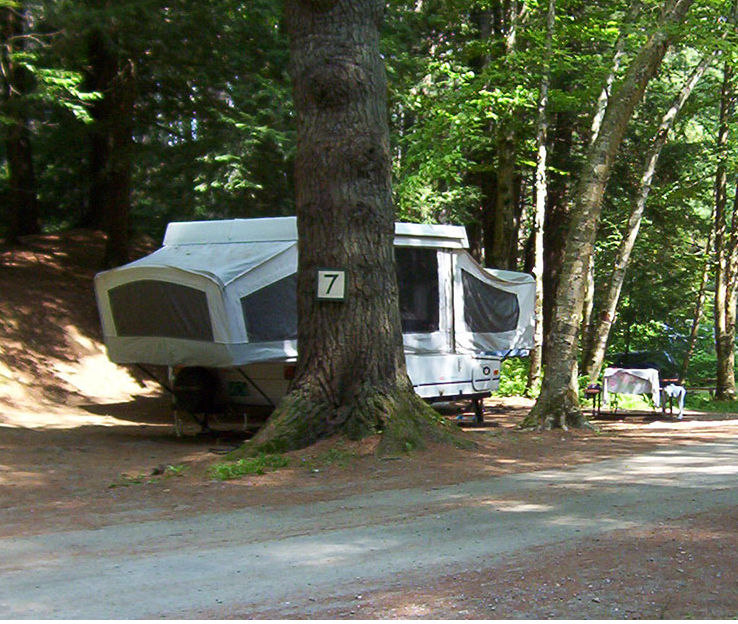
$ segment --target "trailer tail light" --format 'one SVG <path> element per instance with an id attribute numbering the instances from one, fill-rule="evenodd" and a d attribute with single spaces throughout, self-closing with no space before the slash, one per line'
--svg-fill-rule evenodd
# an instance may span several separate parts
<path id="1" fill-rule="evenodd" d="M 285 380 L 290 380 L 294 379 L 295 375 L 296 367 L 292 365 L 288 366 L 285 366 L 283 370 L 283 376 Z"/>

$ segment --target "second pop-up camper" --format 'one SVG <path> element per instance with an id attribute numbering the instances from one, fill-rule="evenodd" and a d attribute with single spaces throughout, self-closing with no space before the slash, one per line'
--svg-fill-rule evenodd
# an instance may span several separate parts
<path id="1" fill-rule="evenodd" d="M 191 412 L 276 405 L 288 389 L 297 355 L 297 321 L 296 276 L 298 257 L 296 219 L 292 217 L 169 224 L 162 248 L 138 261 L 96 275 L 95 287 L 108 356 L 115 363 L 166 365 L 169 369 L 177 407 Z M 403 334 L 408 372 L 418 395 L 430 400 L 479 399 L 498 389 L 501 359 L 507 354 L 532 349 L 535 281 L 528 274 L 484 269 L 469 255 L 465 228 L 457 226 L 396 223 L 395 248 Z"/>

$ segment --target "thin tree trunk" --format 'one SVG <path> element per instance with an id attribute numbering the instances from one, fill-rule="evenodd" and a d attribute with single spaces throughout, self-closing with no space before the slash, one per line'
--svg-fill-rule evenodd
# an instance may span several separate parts
<path id="1" fill-rule="evenodd" d="M 623 25 L 615 45 L 615 51 L 613 57 L 609 74 L 601 91 L 596 104 L 591 126 L 590 144 L 594 143 L 598 136 L 611 94 L 613 85 L 625 54 L 625 46 L 629 29 L 629 25 L 634 22 L 637 15 L 640 9 L 638 3 L 633 3 L 628 13 L 627 23 Z"/>
<path id="2" fill-rule="evenodd" d="M 590 145 L 594 143 L 598 136 L 611 94 L 614 83 L 625 55 L 625 45 L 630 26 L 635 20 L 640 8 L 638 3 L 633 3 L 628 13 L 627 22 L 620 31 L 616 44 L 610 70 L 596 104 L 591 126 L 590 139 Z M 595 271 L 595 260 L 594 252 L 587 269 L 587 277 L 582 327 L 584 360 L 586 361 L 591 350 L 595 331 L 592 319 L 596 294 Z"/>
<path id="3" fill-rule="evenodd" d="M 712 54 L 703 58 L 684 84 L 680 92 L 674 99 L 662 119 L 654 139 L 639 181 L 637 199 L 633 206 L 624 235 L 620 244 L 611 276 L 608 282 L 604 305 L 593 333 L 591 350 L 585 364 L 584 372 L 592 383 L 599 378 L 612 325 L 615 317 L 620 295 L 631 256 L 638 234 L 659 157 L 677 117 L 693 90 L 717 54 Z"/>
<path id="4" fill-rule="evenodd" d="M 534 219 L 534 257 L 533 272 L 536 282 L 534 347 L 530 354 L 530 366 L 526 389 L 529 392 L 535 388 L 541 378 L 543 355 L 543 270 L 544 252 L 543 247 L 544 239 L 543 232 L 548 191 L 547 172 L 548 101 L 549 93 L 553 35 L 555 26 L 556 6 L 555 0 L 549 0 L 546 23 L 546 42 L 538 108 L 538 117 L 536 179 L 535 183 L 536 197 Z"/>
<path id="5" fill-rule="evenodd" d="M 101 98 L 91 107 L 94 121 L 89 130 L 90 154 L 90 184 L 86 214 L 81 221 L 84 226 L 103 228 L 108 236 L 104 256 L 104 266 L 109 267 L 120 265 L 128 261 L 128 241 L 132 155 L 133 146 L 132 133 L 132 121 L 134 112 L 135 76 L 133 62 L 121 58 L 115 50 L 111 35 L 100 29 L 95 29 L 89 34 L 88 43 L 89 70 L 88 85 L 90 89 L 101 93 Z"/>
<path id="6" fill-rule="evenodd" d="M 575 195 L 559 287 L 556 296 L 556 307 L 553 325 L 551 349 L 557 354 L 547 364 L 541 392 L 536 404 L 524 421 L 523 426 L 545 428 L 589 425 L 580 409 L 575 378 L 579 335 L 583 308 L 586 273 L 592 254 L 601 208 L 601 202 L 614 159 L 635 108 L 642 98 L 649 81 L 656 73 L 671 42 L 676 27 L 682 22 L 694 0 L 675 0 L 666 4 L 664 13 L 657 30 L 648 40 L 630 66 L 622 83 L 608 105 L 598 137 L 589 150 Z"/>
<path id="7" fill-rule="evenodd" d="M 551 167 L 548 183 L 544 224 L 543 318 L 543 363 L 545 367 L 550 359 L 556 355 L 551 353 L 550 342 L 555 306 L 555 295 L 558 288 L 563 261 L 567 234 L 570 222 L 570 205 L 567 200 L 571 192 L 572 176 L 560 174 L 571 166 L 570 153 L 573 148 L 575 123 L 572 115 L 568 113 L 558 113 L 553 115 L 554 123 L 549 127 L 551 139 L 550 144 L 550 158 Z"/>
<path id="8" fill-rule="evenodd" d="M 725 325 L 728 329 L 730 344 L 730 349 L 728 369 L 733 379 L 733 394 L 728 393 L 727 398 L 736 399 L 735 384 L 735 355 L 736 321 L 738 313 L 738 179 L 737 177 L 734 192 L 734 197 L 731 217 L 732 221 L 730 239 L 727 251 L 727 302 L 725 311 L 726 319 Z M 716 390 L 716 397 L 719 395 Z"/>
<path id="9" fill-rule="evenodd" d="M 486 252 L 486 264 L 492 267 L 511 270 L 517 270 L 517 253 L 520 216 L 520 207 L 516 194 L 517 135 L 513 110 L 509 110 L 509 116 L 500 123 L 497 132 L 497 167 L 495 204 L 491 243 Z M 516 52 L 519 11 L 517 0 L 511 0 L 506 3 L 505 17 L 506 29 L 504 41 L 506 59 L 511 63 Z"/>
<path id="10" fill-rule="evenodd" d="M 719 156 L 715 182 L 715 280 L 714 321 L 717 364 L 716 398 L 722 400 L 735 398 L 734 352 L 735 326 L 730 324 L 729 281 L 729 255 L 727 229 L 728 218 L 726 213 L 727 203 L 727 154 L 730 113 L 734 96 L 733 83 L 733 69 L 731 63 L 726 61 L 721 92 L 721 101 L 717 148 Z"/>
<path id="11" fill-rule="evenodd" d="M 8 121 L 6 128 L 5 145 L 9 179 L 9 202 L 7 206 L 7 225 L 8 239 L 12 242 L 17 242 L 19 237 L 40 232 L 39 212 L 29 126 L 25 106 L 25 96 L 29 89 L 29 79 L 27 70 L 16 62 L 15 55 L 23 51 L 23 32 L 25 25 L 25 16 L 23 5 L 13 8 L 0 8 L 0 84 L 1 110 Z"/>
<path id="12" fill-rule="evenodd" d="M 293 388 L 246 450 L 300 448 L 337 432 L 356 439 L 382 431 L 379 454 L 394 454 L 423 445 L 423 438 L 452 439 L 452 432 L 415 393 L 406 372 L 394 262 L 394 212 L 392 204 L 389 137 L 386 107 L 386 81 L 379 46 L 379 26 L 383 10 L 382 0 L 288 0 L 284 8 L 290 40 L 290 70 L 293 82 L 298 138 L 296 160 L 297 213 L 299 244 L 298 287 L 298 331 L 299 355 Z M 347 285 L 344 302 L 315 300 L 317 269 L 332 268 L 345 271 Z"/>
<path id="13" fill-rule="evenodd" d="M 494 206 L 496 191 L 496 181 L 494 173 L 489 171 L 489 167 L 481 166 L 480 171 L 470 174 L 470 183 L 478 186 L 480 190 L 480 203 L 473 218 L 473 222 L 467 224 L 467 230 L 470 246 L 469 250 L 473 257 L 481 264 L 485 263 L 485 250 L 487 246 L 487 238 L 492 229 L 489 224 L 490 216 L 494 214 Z M 487 7 L 479 7 L 472 10 L 470 18 L 472 22 L 477 28 L 479 41 L 488 41 L 492 34 L 492 20 L 491 9 Z M 481 76 L 485 73 L 490 62 L 490 55 L 485 51 L 476 55 L 469 60 L 469 65 L 476 74 Z M 475 151 L 471 158 L 477 163 L 481 165 L 490 161 L 491 157 L 490 149 L 482 148 Z M 487 131 L 493 131 L 490 124 Z"/>
<path id="14" fill-rule="evenodd" d="M 694 310 L 689 339 L 680 370 L 680 379 L 684 380 L 687 374 L 691 358 L 695 348 L 698 337 L 699 329 L 704 306 L 712 261 L 713 243 L 713 230 L 711 227 L 705 247 L 703 267 L 701 279 Z"/>
<path id="15" fill-rule="evenodd" d="M 517 248 L 520 217 L 519 212 L 519 205 L 516 199 L 516 146 L 517 138 L 513 120 L 509 120 L 498 130 L 497 145 L 497 179 L 496 198 L 494 214 L 494 235 L 487 256 L 487 265 L 496 268 L 510 270 L 517 270 Z"/>
<path id="16" fill-rule="evenodd" d="M 110 156 L 108 162 L 107 216 L 106 225 L 107 238 L 104 263 L 109 267 L 121 265 L 129 261 L 129 228 L 131 197 L 132 154 L 134 146 L 132 135 L 133 131 L 132 122 L 134 110 L 134 86 L 135 80 L 133 66 L 129 64 L 122 67 L 116 80 L 116 93 L 110 138 Z"/>

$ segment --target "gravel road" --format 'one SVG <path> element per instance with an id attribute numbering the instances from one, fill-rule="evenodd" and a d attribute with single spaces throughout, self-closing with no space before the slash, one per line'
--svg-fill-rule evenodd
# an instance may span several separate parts
<path id="1" fill-rule="evenodd" d="M 583 538 L 612 530 L 648 526 L 685 515 L 718 510 L 738 504 L 738 441 L 662 448 L 656 451 L 558 470 L 518 474 L 432 489 L 415 488 L 356 495 L 324 503 L 214 513 L 172 522 L 139 522 L 71 532 L 57 532 L 33 537 L 0 539 L 0 618 L 67 619 L 197 618 L 238 612 L 242 615 L 285 612 L 316 616 L 341 596 L 389 586 L 402 578 L 432 578 L 487 567 L 536 546 L 562 543 L 562 549 Z"/>

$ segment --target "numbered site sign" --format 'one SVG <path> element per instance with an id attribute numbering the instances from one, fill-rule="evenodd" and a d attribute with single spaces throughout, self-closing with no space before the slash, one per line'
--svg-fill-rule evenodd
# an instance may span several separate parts
<path id="1" fill-rule="evenodd" d="M 346 280 L 345 271 L 339 270 L 319 269 L 317 279 L 317 300 L 345 301 L 345 292 Z"/>

